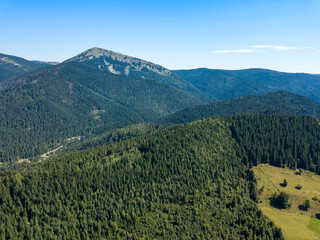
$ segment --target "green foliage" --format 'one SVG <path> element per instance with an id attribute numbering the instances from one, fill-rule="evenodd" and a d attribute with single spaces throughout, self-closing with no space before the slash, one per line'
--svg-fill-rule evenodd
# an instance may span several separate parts
<path id="1" fill-rule="evenodd" d="M 283 91 L 278 91 L 278 92 L 261 95 L 246 96 L 223 101 L 219 101 L 207 104 L 192 106 L 162 118 L 158 122 L 165 124 L 179 124 L 194 121 L 203 118 L 218 116 L 222 116 L 238 114 L 271 114 L 309 115 L 317 117 L 320 117 L 320 103 L 309 98 Z"/>
<path id="2" fill-rule="evenodd" d="M 67 151 L 82 150 L 94 147 L 106 145 L 116 142 L 119 142 L 125 140 L 155 132 L 161 129 L 160 127 L 150 123 L 138 123 L 140 124 L 130 125 L 123 127 L 116 128 L 112 130 L 97 134 L 89 137 L 85 139 L 80 142 L 76 142 L 70 146 L 68 146 Z"/>
<path id="3" fill-rule="evenodd" d="M 287 180 L 288 179 L 284 179 L 282 183 L 280 183 L 281 188 L 282 187 L 286 187 L 288 185 Z"/>
<path id="4" fill-rule="evenodd" d="M 20 83 L 11 86 L 0 91 L 0 110 L 2 114 L 0 116 L 0 157 L 1 161 L 14 161 L 20 158 L 27 158 L 39 155 L 54 147 L 68 137 L 83 135 L 94 132 L 99 127 L 126 119 L 139 117 L 131 110 L 102 96 L 97 94 L 77 83 L 69 81 L 65 76 L 54 69 L 37 72 L 24 76 L 19 77 Z"/>
<path id="5" fill-rule="evenodd" d="M 183 70 L 178 70 L 174 72 L 190 83 L 199 90 L 212 101 L 228 99 L 241 96 L 261 94 L 269 93 L 275 91 L 275 89 L 288 91 L 294 93 L 300 94 L 318 101 L 320 100 L 320 75 L 297 73 L 286 73 L 263 69 L 252 69 L 233 71 L 235 70 L 219 70 L 200 68 L 201 69 Z"/>
<path id="6" fill-rule="evenodd" d="M 42 154 L 55 147 L 69 137 L 92 134 L 110 125 L 130 119 L 136 119 L 136 121 L 150 120 L 168 114 L 185 107 L 200 102 L 187 94 L 163 83 L 152 80 L 139 80 L 103 72 L 78 63 L 66 63 L 49 68 L 36 70 L 5 82 L 7 86 L 0 91 L 0 162 L 14 162 L 20 158 L 29 158 Z"/>
<path id="7" fill-rule="evenodd" d="M 303 187 L 299 184 L 295 187 L 297 190 L 301 190 L 302 188 Z"/>
<path id="8" fill-rule="evenodd" d="M 22 58 L 17 57 L 3 54 L 0 53 L 0 82 L 1 82 L 7 79 L 18 75 L 34 69 L 42 67 L 49 66 L 49 64 L 41 62 L 29 61 Z"/>
<path id="9" fill-rule="evenodd" d="M 71 239 L 188 239 L 283 239 L 281 231 L 261 213 L 255 201 L 256 188 L 253 174 L 237 155 L 239 148 L 234 139 L 227 123 L 218 119 L 209 119 L 175 127 L 134 139 L 81 151 L 77 151 L 54 157 L 44 162 L 30 165 L 18 171 L 7 171 L 0 175 L 0 234 L 2 238 L 25 239 L 59 239 L 67 237 Z"/>
<path id="10" fill-rule="evenodd" d="M 311 205 L 310 200 L 307 199 L 303 204 L 299 205 L 299 209 L 303 211 L 308 211 L 310 209 Z"/>
<path id="11" fill-rule="evenodd" d="M 284 192 L 279 192 L 281 193 L 274 193 L 274 194 L 270 199 L 270 204 L 274 207 L 281 209 L 289 209 L 291 205 L 289 201 L 289 196 L 288 194 Z"/>
<path id="12" fill-rule="evenodd" d="M 288 167 L 292 169 L 302 168 L 296 174 L 302 174 L 303 169 L 312 171 L 320 174 L 320 123 L 318 119 L 308 116 L 295 116 L 285 115 L 263 114 L 258 115 L 254 114 L 248 114 L 244 115 L 226 116 L 221 118 L 230 123 L 230 128 L 234 137 L 241 147 L 243 156 L 244 163 L 253 166 L 262 163 L 268 163 L 274 166 L 281 167 Z M 313 113 L 317 113 L 318 103 L 296 95 L 284 92 L 279 92 L 259 97 L 253 96 L 248 98 L 244 96 L 242 99 L 256 99 L 256 103 L 260 97 L 261 102 L 275 101 L 272 103 L 280 102 L 280 99 L 287 99 L 288 105 L 281 103 L 283 109 L 297 109 L 292 114 Z M 221 109 L 219 103 L 213 103 L 216 107 L 210 112 L 205 106 L 200 112 L 196 111 L 188 111 L 191 109 L 201 109 L 201 107 L 192 107 L 188 110 L 179 112 L 161 120 L 162 123 L 178 123 L 191 121 L 198 116 L 210 116 L 215 113 L 220 114 L 228 114 L 228 106 L 236 112 L 239 106 L 237 104 L 242 101 L 235 101 L 235 105 L 229 104 L 233 100 L 222 102 Z M 304 103 L 302 100 L 308 100 L 302 105 L 297 105 L 300 107 L 295 107 L 294 102 Z M 248 109 L 250 109 L 250 104 L 255 105 L 253 100 L 247 101 Z M 307 112 L 308 106 L 310 107 Z"/>
<path id="13" fill-rule="evenodd" d="M 263 163 L 268 163 L 274 166 L 281 167 L 287 166 L 292 169 L 302 168 L 320 174 L 320 124 L 318 119 L 311 117 L 283 116 L 273 115 L 245 115 L 243 116 L 235 116 L 222 118 L 231 123 L 230 127 L 234 137 L 241 147 L 242 150 L 244 163 L 251 166 Z"/>
<path id="14" fill-rule="evenodd" d="M 76 79 L 77 82 L 87 87 L 93 91 L 133 110 L 138 113 L 146 120 L 154 120 L 158 118 L 190 106 L 202 103 L 197 98 L 187 93 L 160 81 L 156 80 L 148 79 L 132 78 L 127 76 L 119 75 L 97 70 L 88 66 L 85 64 L 71 62 L 62 64 L 61 65 L 61 72 L 69 79 Z"/>

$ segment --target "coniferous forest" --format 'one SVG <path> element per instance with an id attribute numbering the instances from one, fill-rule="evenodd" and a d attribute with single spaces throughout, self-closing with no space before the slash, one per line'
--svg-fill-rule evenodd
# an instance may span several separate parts
<path id="1" fill-rule="evenodd" d="M 7 171 L 1 174 L 1 237 L 16 238 L 58 239 L 66 235 L 72 238 L 169 238 L 205 238 L 214 239 L 218 238 L 237 239 L 241 238 L 282 239 L 281 231 L 262 214 L 257 205 L 257 193 L 254 177 L 250 169 L 254 165 L 263 162 L 282 167 L 300 168 L 318 171 L 319 153 L 310 149 L 319 149 L 319 121 L 311 117 L 302 117 L 267 115 L 246 115 L 240 116 L 200 120 L 189 124 L 174 127 L 134 139 L 62 154 L 42 163 L 29 165 L 23 169 L 15 171 Z"/>
<path id="2" fill-rule="evenodd" d="M 259 238 L 264 239 L 282 239 L 281 231 L 261 213 L 257 206 L 256 191 L 253 175 L 248 166 L 242 163 L 237 153 L 241 149 L 233 138 L 228 123 L 219 119 L 209 119 L 171 128 L 157 133 L 122 142 L 63 155 L 42 163 L 31 165 L 20 171 L 8 171 L 1 174 L 1 188 L 0 233 L 2 238 L 49 239 L 60 239 L 64 236 L 71 238 L 95 238 L 118 239 L 129 238 L 134 239 L 143 238 L 152 239 L 156 238 L 187 239 L 216 239 L 220 238 L 233 239 Z"/>
<path id="3" fill-rule="evenodd" d="M 320 76 L 303 74 L 288 74 L 263 70 L 225 71 L 197 70 L 171 71 L 163 67 L 146 61 L 99 48 L 92 48 L 60 64 L 55 65 L 27 60 L 7 55 L 0 56 L 0 79 L 0 239 L 285 239 L 282 230 L 259 209 L 261 188 L 257 191 L 258 182 L 252 168 L 262 163 L 281 168 L 307 170 L 320 175 L 320 106 L 317 89 L 320 82 Z M 315 203 L 305 202 L 301 205 L 306 212 Z M 264 83 L 260 87 L 249 84 L 260 80 Z M 308 79 L 313 81 L 310 88 L 305 87 Z M 295 90 L 303 95 L 291 93 L 286 90 Z M 286 202 L 289 207 L 289 194 Z M 305 89 L 298 89 L 301 84 Z"/>

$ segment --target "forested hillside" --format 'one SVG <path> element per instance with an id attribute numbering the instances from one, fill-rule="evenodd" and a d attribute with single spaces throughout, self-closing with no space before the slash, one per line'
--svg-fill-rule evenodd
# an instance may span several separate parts
<path id="1" fill-rule="evenodd" d="M 252 167 L 264 162 L 279 167 L 300 168 L 320 174 L 320 115 L 319 75 L 290 74 L 258 69 L 231 71 L 200 69 L 173 72 L 153 63 L 102 49 L 93 48 L 61 64 L 37 69 L 41 63 L 24 63 L 21 59 L 4 56 L 2 60 L 15 67 L 1 75 L 6 78 L 11 74 L 21 74 L 0 83 L 0 170 L 6 169 L 0 175 L 0 239 L 239 239 L 283 239 L 282 232 L 259 210 L 257 189 Z M 28 160 L 58 147 L 60 150 L 36 163 Z M 241 97 L 200 105 L 210 99 L 217 100 L 236 96 Z M 66 138 L 81 136 L 82 141 L 74 143 Z M 303 96 L 284 91 L 272 92 L 277 89 L 284 89 L 303 94 Z M 253 93 L 258 95 L 241 96 Z"/>
<path id="2" fill-rule="evenodd" d="M 20 81 L 24 81 L 4 89 L 0 93 L 0 157 L 1 161 L 14 161 L 20 158 L 27 158 L 41 154 L 45 152 L 50 148 L 56 147 L 56 144 L 68 137 L 87 134 L 94 131 L 98 126 L 123 120 L 129 118 L 139 117 L 136 113 L 98 94 L 67 78 L 62 74 L 57 72 L 55 68 L 41 72 L 24 76 Z"/>
<path id="3" fill-rule="evenodd" d="M 310 116 L 299 116 L 275 114 L 246 114 L 242 115 L 234 115 L 212 118 L 218 119 L 226 124 L 230 129 L 232 136 L 239 145 L 237 153 L 244 165 L 255 166 L 261 163 L 267 163 L 277 167 L 288 167 L 294 170 L 300 168 L 320 174 L 320 119 Z M 161 131 L 165 126 L 161 125 L 147 124 L 136 124 L 99 134 L 93 138 L 89 138 L 72 146 L 70 150 L 86 149 L 92 147 L 101 146 L 121 141 L 153 132 Z"/>
<path id="4" fill-rule="evenodd" d="M 212 101 L 228 99 L 241 96 L 263 94 L 277 91 L 278 90 L 283 90 L 309 97 L 320 102 L 320 76 L 315 74 L 293 73 L 288 73 L 280 72 L 264 69 L 229 70 L 217 70 L 213 69 L 200 68 L 198 69 L 172 71 L 177 74 L 190 83 L 199 90 Z"/>
<path id="5" fill-rule="evenodd" d="M 244 96 L 223 101 L 219 101 L 207 104 L 192 106 L 162 118 L 157 122 L 164 124 L 179 124 L 194 121 L 203 118 L 239 114 L 260 114 L 258 113 L 267 114 L 298 115 L 304 116 L 306 115 L 320 117 L 320 103 L 309 98 L 283 91 L 278 91 L 278 92 L 261 95 Z"/>
<path id="6" fill-rule="evenodd" d="M 1 238 L 52 239 L 60 239 L 65 237 L 79 239 L 97 239 L 101 238 L 112 239 L 137 239 L 141 238 L 154 239 L 282 239 L 282 233 L 262 213 L 258 208 L 255 196 L 256 191 L 251 172 L 241 161 L 238 155 L 239 150 L 227 123 L 219 119 L 210 119 L 172 128 L 143 137 L 110 145 L 62 155 L 41 163 L 31 165 L 19 171 L 6 171 L 0 175 L 0 234 Z"/>
<path id="7" fill-rule="evenodd" d="M 67 147 L 66 151 L 82 150 L 94 147 L 106 145 L 116 142 L 118 142 L 145 135 L 161 130 L 163 126 L 159 126 L 151 123 L 147 123 L 131 124 L 129 125 L 125 122 L 123 126 L 112 126 L 110 130 L 105 131 L 102 133 L 98 133 L 90 135 L 81 141 L 79 142 L 75 142 L 71 144 Z"/>
<path id="8" fill-rule="evenodd" d="M 43 62 L 29 61 L 25 59 L 18 57 L 9 55 L 1 54 L 0 52 L 0 82 L 1 82 L 7 79 L 29 71 L 38 68 L 39 68 L 51 65 L 50 64 Z"/>
<path id="9" fill-rule="evenodd" d="M 160 81 L 149 79 L 132 78 L 127 76 L 119 75 L 98 70 L 81 63 L 68 62 L 60 66 L 68 66 L 60 70 L 70 79 L 76 79 L 77 82 L 106 97 L 132 109 L 141 115 L 146 120 L 153 120 L 160 116 L 166 115 L 182 109 L 189 106 L 201 103 L 201 101 L 196 97 Z"/>
<path id="10" fill-rule="evenodd" d="M 281 167 L 288 167 L 294 170 L 300 168 L 312 171 L 320 174 L 320 123 L 319 119 L 312 117 L 279 116 L 277 115 L 246 115 L 242 116 L 234 116 L 223 118 L 232 125 L 230 127 L 233 135 L 246 156 L 242 157 L 245 164 L 254 165 L 261 163 L 268 163 L 274 166 Z"/>
<path id="11" fill-rule="evenodd" d="M 19 170 L 3 172 L 0 176 L 0 185 L 3 190 L 0 194 L 0 236 L 10 238 L 23 238 L 52 239 L 67 235 L 71 238 L 100 238 L 195 239 L 216 239 L 220 238 L 233 239 L 282 239 L 282 233 L 258 210 L 256 184 L 250 168 L 260 163 L 268 163 L 275 166 L 306 169 L 319 173 L 320 155 L 320 121 L 313 117 L 287 116 L 265 114 L 255 115 L 250 114 L 206 119 L 173 127 L 150 134 L 155 128 L 151 125 L 142 125 L 103 135 L 81 145 L 84 150 L 60 154 L 40 163 L 30 164 Z M 139 136 L 144 131 L 147 135 L 124 141 L 111 143 L 132 136 Z"/>
<path id="12" fill-rule="evenodd" d="M 4 82 L 4 88 L 0 90 L 0 161 L 15 161 L 20 158 L 29 158 L 44 153 L 50 148 L 54 148 L 58 142 L 62 142 L 65 138 L 92 133 L 110 124 L 131 119 L 136 119 L 141 121 L 153 119 L 173 112 L 183 108 L 201 102 L 192 96 L 164 83 L 153 80 L 134 79 L 124 76 L 119 76 L 97 70 L 79 63 L 67 63 L 44 69 L 37 70 L 17 77 Z"/>

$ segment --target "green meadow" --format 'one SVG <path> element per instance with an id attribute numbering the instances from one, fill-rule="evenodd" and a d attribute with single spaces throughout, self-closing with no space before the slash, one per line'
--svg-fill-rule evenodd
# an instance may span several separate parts
<path id="1" fill-rule="evenodd" d="M 270 218 L 277 226 L 281 228 L 286 239 L 301 239 L 305 240 L 312 239 L 320 239 L 320 221 L 315 216 L 320 213 L 320 201 L 316 199 L 320 199 L 320 176 L 314 173 L 307 171 L 302 171 L 301 175 L 297 174 L 297 171 L 286 168 L 281 168 L 275 167 L 265 164 L 261 164 L 253 168 L 257 181 L 257 186 L 259 194 L 259 205 L 264 214 Z M 271 206 L 269 198 L 271 197 L 273 193 L 282 192 L 289 194 L 289 201 L 292 206 L 288 209 L 277 209 Z M 302 211 L 298 207 L 308 199 L 311 203 L 311 208 L 307 211 Z M 286 179 L 288 183 L 286 187 L 283 187 L 279 184 L 283 183 L 284 179 Z M 298 185 L 303 187 L 299 190 L 295 187 Z"/>

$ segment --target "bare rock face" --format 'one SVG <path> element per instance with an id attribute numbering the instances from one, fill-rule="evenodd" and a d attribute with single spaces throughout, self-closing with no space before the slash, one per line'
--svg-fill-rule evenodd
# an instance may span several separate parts
<path id="1" fill-rule="evenodd" d="M 72 58 L 67 60 L 67 62 L 71 61 L 80 62 L 90 65 L 101 70 L 107 71 L 112 73 L 137 77 L 147 78 L 154 74 L 164 76 L 169 76 L 172 74 L 171 71 L 159 65 L 140 59 L 118 53 L 111 51 L 95 47 L 88 50 Z"/>
<path id="2" fill-rule="evenodd" d="M 22 67 L 21 65 L 13 60 L 6 56 L 0 56 L 0 64 L 11 64 L 18 67 Z"/>

